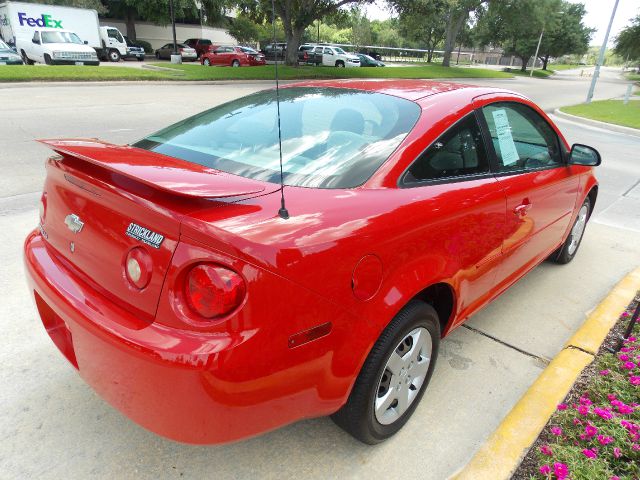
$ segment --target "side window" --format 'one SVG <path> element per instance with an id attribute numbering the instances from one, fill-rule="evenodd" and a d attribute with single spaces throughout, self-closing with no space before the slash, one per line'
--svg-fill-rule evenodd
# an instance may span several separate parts
<path id="1" fill-rule="evenodd" d="M 323 54 L 333 55 L 333 51 L 329 48 L 325 47 L 323 51 Z"/>
<path id="2" fill-rule="evenodd" d="M 38 42 L 40 41 L 40 35 L 38 31 L 34 32 L 34 35 L 32 40 Z"/>
<path id="3" fill-rule="evenodd" d="M 437 180 L 454 177 L 484 173 L 489 171 L 489 165 L 481 133 L 474 114 L 471 113 L 452 127 L 431 145 L 410 167 L 404 178 L 404 183 L 409 184 L 429 180 Z"/>
<path id="4" fill-rule="evenodd" d="M 528 106 L 513 102 L 501 102 L 486 106 L 482 109 L 496 153 L 498 161 L 498 170 L 502 172 L 551 168 L 562 165 L 559 139 L 555 132 L 547 122 L 536 112 Z"/>

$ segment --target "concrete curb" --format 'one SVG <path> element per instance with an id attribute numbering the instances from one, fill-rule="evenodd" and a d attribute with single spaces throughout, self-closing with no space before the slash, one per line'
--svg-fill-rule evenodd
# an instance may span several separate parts
<path id="1" fill-rule="evenodd" d="M 545 369 L 477 452 L 468 464 L 450 478 L 457 480 L 490 480 L 509 479 L 517 468 L 531 446 L 547 423 L 557 406 L 565 397 L 584 368 L 590 364 L 609 331 L 615 324 L 622 312 L 640 289 L 640 266 L 617 284 L 609 294 L 595 309 L 580 328 L 565 345 L 563 349 Z"/>
<path id="2" fill-rule="evenodd" d="M 560 109 L 556 108 L 553 113 L 557 116 L 577 123 L 581 123 L 620 133 L 622 133 L 634 136 L 640 137 L 640 129 L 631 128 L 590 119 L 569 114 L 561 111 Z"/>

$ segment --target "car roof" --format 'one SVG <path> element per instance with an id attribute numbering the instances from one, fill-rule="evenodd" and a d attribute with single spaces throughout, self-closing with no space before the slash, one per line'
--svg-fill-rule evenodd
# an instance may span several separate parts
<path id="1" fill-rule="evenodd" d="M 498 92 L 513 93 L 507 92 L 503 89 L 479 87 L 472 85 L 449 82 L 415 79 L 351 79 L 343 80 L 315 80 L 292 83 L 281 88 L 300 87 L 311 87 L 342 88 L 381 93 L 395 96 L 413 101 L 426 97 L 438 94 L 463 90 L 473 90 L 475 94 L 474 96 L 487 93 Z"/>

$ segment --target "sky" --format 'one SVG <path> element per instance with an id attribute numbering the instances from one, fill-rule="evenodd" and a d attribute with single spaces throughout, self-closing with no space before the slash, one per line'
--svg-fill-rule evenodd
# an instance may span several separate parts
<path id="1" fill-rule="evenodd" d="M 584 22 L 588 26 L 597 29 L 592 38 L 591 45 L 602 45 L 615 0 L 568 0 L 574 3 L 581 3 L 585 4 L 587 11 Z M 615 37 L 623 28 L 629 24 L 630 19 L 640 14 L 640 0 L 619 0 L 619 2 L 609 38 L 608 45 L 612 47 L 612 42 Z M 368 18 L 382 20 L 389 18 L 391 15 L 383 0 L 379 0 L 372 5 L 367 6 L 366 10 Z"/>

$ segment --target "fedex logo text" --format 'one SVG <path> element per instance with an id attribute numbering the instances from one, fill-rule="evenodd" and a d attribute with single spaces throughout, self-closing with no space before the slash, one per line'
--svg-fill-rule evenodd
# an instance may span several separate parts
<path id="1" fill-rule="evenodd" d="M 24 12 L 18 12 L 18 19 L 21 26 L 27 25 L 32 27 L 39 26 L 37 27 L 59 28 L 63 28 L 62 24 L 62 20 L 55 20 L 49 15 L 44 14 L 38 18 L 28 17 Z"/>

